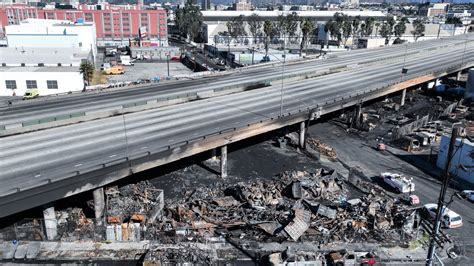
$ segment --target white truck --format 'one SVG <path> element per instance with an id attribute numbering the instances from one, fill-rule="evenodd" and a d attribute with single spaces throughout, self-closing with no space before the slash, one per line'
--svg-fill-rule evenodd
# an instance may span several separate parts
<path id="1" fill-rule="evenodd" d="M 134 60 L 129 57 L 131 56 L 125 55 L 121 55 L 120 58 L 121 64 L 127 66 L 133 66 L 134 64 Z"/>
<path id="2" fill-rule="evenodd" d="M 409 179 L 399 174 L 394 173 L 384 172 L 385 173 L 381 173 L 380 177 L 384 183 L 388 184 L 390 186 L 398 193 L 406 193 L 413 192 L 415 189 L 415 185 L 412 178 Z"/>

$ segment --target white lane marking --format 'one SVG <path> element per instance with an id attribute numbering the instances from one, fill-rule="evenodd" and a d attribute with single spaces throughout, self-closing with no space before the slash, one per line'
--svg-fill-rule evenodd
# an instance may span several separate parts
<path id="1" fill-rule="evenodd" d="M 115 154 L 108 157 L 112 158 L 118 156 Z"/>
<path id="2" fill-rule="evenodd" d="M 41 176 L 41 174 L 38 174 L 34 176 L 36 178 Z"/>
<path id="3" fill-rule="evenodd" d="M 168 142 L 173 142 L 174 140 L 175 139 L 172 139 L 168 140 Z"/>
<path id="4" fill-rule="evenodd" d="M 74 167 L 78 167 L 82 165 L 81 163 L 79 164 L 74 165 Z"/>
<path id="5" fill-rule="evenodd" d="M 220 127 L 216 127 L 215 130 L 221 129 L 220 128 Z"/>
<path id="6" fill-rule="evenodd" d="M 197 135 L 199 133 L 195 132 L 191 135 Z"/>
<path id="7" fill-rule="evenodd" d="M 239 121 L 238 121 L 233 124 L 239 124 L 241 122 Z"/>
<path id="8" fill-rule="evenodd" d="M 146 147 L 141 147 L 141 149 L 146 149 L 148 147 L 144 146 Z"/>

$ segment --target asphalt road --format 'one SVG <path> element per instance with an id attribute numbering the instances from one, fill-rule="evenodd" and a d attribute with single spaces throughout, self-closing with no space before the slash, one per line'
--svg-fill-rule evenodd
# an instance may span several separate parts
<path id="1" fill-rule="evenodd" d="M 18 188 L 23 189 L 34 186 L 48 178 L 53 182 L 75 171 L 85 171 L 95 166 L 129 157 L 145 156 L 145 152 L 159 150 L 173 144 L 215 133 L 225 129 L 248 126 L 247 124 L 270 118 L 278 118 L 280 111 L 280 100 L 281 94 L 280 85 L 197 101 L 114 117 L 1 138 L 0 147 L 0 195 L 12 193 Z M 404 61 L 402 56 L 385 65 L 373 65 L 351 71 L 322 76 L 317 78 L 286 84 L 284 89 L 283 106 L 284 113 L 294 113 L 342 96 L 353 95 L 389 82 L 400 82 L 400 70 Z M 406 65 L 410 73 L 402 79 L 408 79 L 434 69 L 460 63 L 464 49 L 438 51 L 436 58 L 428 53 L 421 53 L 407 58 Z M 464 58 L 472 58 L 474 45 L 470 44 Z"/>
<path id="2" fill-rule="evenodd" d="M 281 66 L 277 64 L 267 65 L 241 69 L 224 74 L 208 76 L 194 80 L 174 82 L 137 88 L 106 92 L 98 92 L 66 96 L 50 97 L 22 102 L 17 102 L 13 105 L 0 107 L 0 127 L 13 124 L 54 117 L 58 117 L 75 113 L 102 110 L 111 110 L 120 109 L 122 105 L 152 100 L 170 98 L 205 91 L 252 82 L 259 82 L 273 78 L 277 79 L 281 78 Z M 320 73 L 343 66 L 357 69 L 364 66 L 358 64 L 367 64 L 384 66 L 400 59 L 406 53 L 410 57 L 415 56 L 421 53 L 436 57 L 442 51 L 458 51 L 466 42 L 464 37 L 457 36 L 453 38 L 409 44 L 407 48 L 403 45 L 371 49 L 357 50 L 339 53 L 322 60 L 311 60 L 295 63 L 286 63 L 285 68 L 285 76 L 302 74 L 307 72 Z"/>
<path id="3" fill-rule="evenodd" d="M 441 182 L 398 157 L 387 152 L 381 153 L 374 149 L 374 141 L 364 139 L 354 134 L 349 134 L 337 126 L 331 123 L 317 124 L 309 128 L 309 134 L 332 146 L 336 151 L 338 155 L 338 159 L 347 165 L 353 167 L 357 166 L 362 169 L 365 175 L 370 178 L 378 176 L 382 172 L 390 172 L 401 173 L 408 177 L 412 177 L 415 184 L 415 194 L 419 197 L 422 204 L 432 203 L 436 203 L 440 192 Z M 474 247 L 474 216 L 473 210 L 474 204 L 465 200 L 459 200 L 457 199 L 448 207 L 461 215 L 464 223 L 462 227 L 453 229 L 441 229 L 453 237 L 454 243 L 462 245 L 465 249 L 466 255 L 473 256 L 472 251 Z M 461 265 L 472 265 L 474 256 L 461 263 Z M 447 200 L 456 191 L 450 188 L 447 193 Z M 447 254 L 440 254 L 441 258 Z M 396 196 L 395 192 L 390 194 Z"/>

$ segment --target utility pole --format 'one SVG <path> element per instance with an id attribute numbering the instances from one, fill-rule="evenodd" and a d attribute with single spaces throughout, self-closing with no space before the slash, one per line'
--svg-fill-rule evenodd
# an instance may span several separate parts
<path id="1" fill-rule="evenodd" d="M 169 60 L 170 62 L 170 53 L 168 53 L 170 52 L 166 53 L 167 61 L 167 73 L 168 75 L 166 76 L 170 77 Z"/>
<path id="2" fill-rule="evenodd" d="M 280 117 L 284 116 L 283 115 L 283 104 L 284 86 L 284 75 L 286 58 L 285 43 L 285 34 L 284 36 L 283 53 L 283 60 L 281 76 L 282 83 L 281 81 L 280 105 Z"/>
<path id="3" fill-rule="evenodd" d="M 450 175 L 449 171 L 453 154 L 454 147 L 456 143 L 457 135 L 458 137 L 459 127 L 453 128 L 449 145 L 444 172 L 443 181 L 441 188 L 440 193 L 438 200 L 438 206 L 435 220 L 432 232 L 430 238 L 430 242 L 426 264 L 428 266 L 432 266 L 436 248 L 436 238 L 439 233 L 441 222 L 440 220 L 444 210 L 444 203 L 445 205 L 444 199 L 449 183 L 450 179 Z"/>

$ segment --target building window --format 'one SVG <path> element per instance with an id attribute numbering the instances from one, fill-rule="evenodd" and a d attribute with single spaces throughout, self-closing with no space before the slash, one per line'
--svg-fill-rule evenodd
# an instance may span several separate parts
<path id="1" fill-rule="evenodd" d="M 58 85 L 57 80 L 47 80 L 47 88 L 50 89 L 58 89 Z"/>
<path id="2" fill-rule="evenodd" d="M 27 89 L 37 89 L 37 81 L 35 80 L 26 80 L 26 83 Z"/>
<path id="3" fill-rule="evenodd" d="M 16 82 L 15 80 L 5 80 L 5 84 L 7 89 L 17 89 Z"/>

